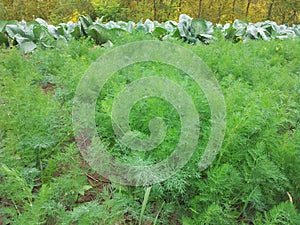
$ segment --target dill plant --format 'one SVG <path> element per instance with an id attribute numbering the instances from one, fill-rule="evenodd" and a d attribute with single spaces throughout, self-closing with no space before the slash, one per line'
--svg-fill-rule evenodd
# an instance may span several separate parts
<path id="1" fill-rule="evenodd" d="M 162 224 L 299 224 L 300 192 L 300 148 L 300 108 L 299 104 L 300 82 L 300 40 L 289 40 L 255 41 L 233 44 L 222 39 L 208 46 L 200 45 L 192 46 L 179 42 L 175 42 L 190 49 L 202 58 L 215 74 L 225 96 L 227 108 L 227 131 L 221 151 L 214 162 L 206 171 L 198 172 L 197 164 L 210 133 L 209 108 L 205 97 L 183 73 L 166 66 L 157 64 L 139 64 L 121 71 L 109 82 L 100 95 L 97 104 L 96 120 L 99 134 L 103 136 L 112 153 L 130 163 L 136 163 L 138 158 L 150 163 L 166 158 L 171 151 L 179 135 L 177 129 L 180 124 L 172 106 L 163 103 L 157 98 L 136 105 L 131 114 L 132 126 L 147 135 L 149 131 L 147 127 L 150 118 L 158 115 L 166 119 L 169 126 L 167 142 L 153 154 L 143 154 L 131 155 L 129 150 L 120 146 L 115 140 L 111 125 L 108 121 L 114 95 L 125 85 L 141 75 L 149 76 L 155 74 L 166 76 L 182 85 L 193 98 L 199 113 L 201 131 L 198 149 L 188 164 L 172 178 L 151 187 L 151 192 L 145 195 L 145 187 L 127 187 L 110 183 L 96 174 L 82 159 L 74 142 L 70 116 L 76 86 L 84 72 L 92 62 L 106 50 L 101 48 L 93 48 L 93 43 L 89 40 L 80 40 L 55 49 L 39 50 L 32 54 L 24 56 L 16 50 L 0 50 L 0 57 L 0 125 L 0 223 L 7 224 L 138 224 L 138 222 Z M 132 41 L 146 39 L 151 39 L 150 35 L 136 34 L 125 34 L 115 39 L 116 45 Z M 52 93 L 44 94 L 41 84 L 55 83 Z"/>

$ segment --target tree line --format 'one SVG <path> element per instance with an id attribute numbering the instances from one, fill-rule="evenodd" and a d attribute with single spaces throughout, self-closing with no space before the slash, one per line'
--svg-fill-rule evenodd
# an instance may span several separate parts
<path id="1" fill-rule="evenodd" d="M 102 17 L 106 21 L 113 20 L 115 21 L 122 20 L 126 21 L 131 20 L 136 22 L 140 20 L 148 18 L 159 21 L 171 20 L 177 20 L 180 14 L 184 13 L 194 18 L 202 18 L 217 23 L 222 23 L 231 22 L 235 19 L 240 19 L 249 22 L 254 22 L 268 20 L 275 21 L 280 24 L 300 24 L 300 0 L 108 0 L 110 1 L 102 0 L 2 0 L 0 3 L 0 19 L 5 19 L 30 20 L 39 17 L 55 24 L 74 19 L 79 14 L 88 14 L 93 18 Z"/>

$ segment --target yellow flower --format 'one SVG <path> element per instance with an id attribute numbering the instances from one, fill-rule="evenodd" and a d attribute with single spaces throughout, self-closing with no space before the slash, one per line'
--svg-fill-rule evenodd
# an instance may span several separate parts
<path id="1" fill-rule="evenodd" d="M 76 10 L 76 12 L 75 10 L 70 18 L 70 21 L 75 22 L 73 23 L 77 22 L 78 18 L 79 13 L 80 15 L 79 11 Z"/>

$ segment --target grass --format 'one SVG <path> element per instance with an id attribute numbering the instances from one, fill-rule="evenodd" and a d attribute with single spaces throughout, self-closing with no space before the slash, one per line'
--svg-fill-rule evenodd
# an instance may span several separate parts
<path id="1" fill-rule="evenodd" d="M 149 135 L 148 122 L 151 118 L 158 116 L 164 119 L 168 128 L 166 138 L 160 147 L 149 153 L 136 153 L 116 142 L 109 119 L 113 98 L 128 83 L 139 78 L 152 75 L 165 76 L 181 85 L 193 99 L 200 116 L 200 139 L 198 149 L 185 167 L 170 179 L 152 186 L 145 194 L 145 187 L 130 187 L 114 184 L 101 177 L 84 162 L 75 143 L 71 122 L 72 103 L 77 84 L 90 64 L 107 50 L 103 48 L 98 48 L 89 40 L 76 41 L 56 49 L 38 50 L 33 54 L 25 56 L 15 49 L 0 51 L 0 224 L 162 224 L 300 224 L 300 103 L 300 39 L 290 40 L 255 41 L 233 44 L 224 40 L 219 41 L 207 46 L 201 45 L 194 46 L 175 41 L 199 55 L 215 74 L 225 96 L 227 111 L 227 127 L 223 146 L 212 166 L 200 173 L 197 168 L 197 164 L 210 134 L 209 108 L 203 93 L 197 89 L 195 83 L 182 72 L 168 66 L 155 63 L 138 64 L 121 70 L 106 84 L 97 101 L 96 121 L 99 133 L 110 147 L 111 154 L 129 163 L 153 163 L 166 158 L 177 144 L 180 125 L 179 118 L 173 106 L 157 98 L 150 98 L 135 105 L 130 114 L 131 127 L 145 135 Z M 152 39 L 150 35 L 138 34 L 126 34 L 114 39 L 116 46 L 132 41 Z"/>
<path id="2" fill-rule="evenodd" d="M 139 220 L 139 225 L 143 224 L 142 223 L 142 219 L 144 215 L 146 207 L 149 197 L 151 189 L 151 186 L 147 188 L 145 192 L 144 199 L 142 205 L 142 207 Z"/>

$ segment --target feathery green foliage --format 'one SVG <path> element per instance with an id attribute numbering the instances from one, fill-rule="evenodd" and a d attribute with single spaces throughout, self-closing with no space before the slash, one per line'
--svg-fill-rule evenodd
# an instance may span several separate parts
<path id="1" fill-rule="evenodd" d="M 292 39 L 264 41 L 252 41 L 234 44 L 221 39 L 209 45 L 188 45 L 180 41 L 173 41 L 193 51 L 202 58 L 215 74 L 225 96 L 227 108 L 227 127 L 225 139 L 220 153 L 210 168 L 200 173 L 197 168 L 197 163 L 203 151 L 210 133 L 209 108 L 204 95 L 184 73 L 168 66 L 155 63 L 138 64 L 120 71 L 105 86 L 98 99 L 96 119 L 99 132 L 112 147 L 112 154 L 130 163 L 151 163 L 163 159 L 170 153 L 178 135 L 178 117 L 171 105 L 154 98 L 137 104 L 130 114 L 133 128 L 148 135 L 148 121 L 155 116 L 164 117 L 169 128 L 165 143 L 151 155 L 143 153 L 134 154 L 114 141 L 114 136 L 109 118 L 113 97 L 128 83 L 142 76 L 166 76 L 185 88 L 195 101 L 200 117 L 201 129 L 198 149 L 185 167 L 174 176 L 162 183 L 153 185 L 147 199 L 147 207 L 142 211 L 145 187 L 129 187 L 113 184 L 96 174 L 83 160 L 74 142 L 71 120 L 72 103 L 77 84 L 89 65 L 107 50 L 103 48 L 95 47 L 92 40 L 73 40 L 69 44 L 43 50 L 39 46 L 33 54 L 24 55 L 15 49 L 0 51 L 0 224 L 137 224 L 143 211 L 143 224 L 299 224 L 300 194 L 300 106 L 299 101 L 300 85 L 300 39 Z M 125 33 L 115 38 L 115 46 L 132 41 L 156 38 L 142 33 Z"/>

